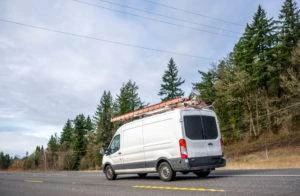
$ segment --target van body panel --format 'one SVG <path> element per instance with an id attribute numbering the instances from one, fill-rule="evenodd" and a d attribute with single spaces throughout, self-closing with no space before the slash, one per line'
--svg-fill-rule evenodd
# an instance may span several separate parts
<path id="1" fill-rule="evenodd" d="M 163 114 L 154 118 L 154 117 L 145 118 L 143 121 L 143 129 L 144 143 L 145 161 L 147 162 L 159 159 L 161 157 L 165 157 L 169 159 L 174 158 L 180 156 L 179 152 L 178 141 L 181 136 L 181 131 L 180 120 L 178 116 L 178 111 L 174 111 L 176 112 L 171 112 Z"/>
<path id="2" fill-rule="evenodd" d="M 177 109 L 136 120 L 125 124 L 118 129 L 113 137 L 120 136 L 120 149 L 112 154 L 107 154 L 103 156 L 103 164 L 111 164 L 117 174 L 134 173 L 143 173 L 156 172 L 159 161 L 163 160 L 169 162 L 174 171 L 194 171 L 206 169 L 214 169 L 217 167 L 225 166 L 226 162 L 222 155 L 222 147 L 219 139 L 221 139 L 217 116 L 213 111 L 206 109 L 182 108 Z M 181 158 L 179 139 L 185 139 L 188 157 L 187 159 Z M 111 149 L 112 141 L 109 147 Z"/>
<path id="3" fill-rule="evenodd" d="M 122 137 L 121 141 L 122 145 L 121 153 L 122 159 L 122 164 L 127 164 L 139 162 L 145 162 L 145 157 L 143 147 L 143 139 L 142 124 L 139 125 L 134 127 L 127 128 L 127 127 L 122 130 Z M 143 163 L 142 168 L 146 167 Z"/>

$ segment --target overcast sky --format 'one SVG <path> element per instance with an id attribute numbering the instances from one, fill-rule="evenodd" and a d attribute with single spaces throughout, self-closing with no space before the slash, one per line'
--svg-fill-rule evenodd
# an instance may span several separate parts
<path id="1" fill-rule="evenodd" d="M 102 7 L 93 6 L 70 0 L 0 0 L 0 19 L 8 20 L 107 40 L 137 45 L 145 47 L 183 53 L 209 59 L 187 57 L 168 53 L 162 53 L 119 45 L 30 28 L 10 23 L 0 21 L 0 151 L 4 151 L 13 155 L 24 155 L 27 151 L 32 152 L 36 145 L 46 145 L 50 135 L 56 132 L 60 133 L 62 127 L 66 120 L 80 113 L 92 116 L 103 90 L 111 90 L 115 97 L 123 83 L 130 79 L 134 80 L 139 87 L 139 94 L 145 103 L 154 103 L 160 100 L 157 94 L 160 88 L 161 78 L 170 57 L 174 57 L 180 74 L 185 80 L 183 88 L 188 96 L 192 87 L 191 83 L 201 80 L 197 70 L 206 71 L 213 62 L 224 57 L 231 51 L 239 36 L 243 31 L 246 23 L 250 21 L 259 4 L 265 8 L 269 17 L 276 17 L 283 1 L 279 0 L 220 0 L 216 1 L 208 0 L 166 0 L 162 1 L 154 0 L 105 0 L 155 13 L 192 22 L 187 24 L 182 21 L 169 19 L 110 4 L 99 0 L 79 0 L 92 4 L 96 4 Z M 154 2 L 159 2 L 176 8 L 188 10 L 198 14 L 193 14 L 165 7 Z M 215 27 L 208 27 L 199 24 L 210 25 Z M 114 13 L 111 9 L 121 11 Z M 134 14 L 123 14 L 129 12 Z M 163 23 L 157 20 L 168 22 Z M 145 18 L 154 18 L 150 20 Z"/>

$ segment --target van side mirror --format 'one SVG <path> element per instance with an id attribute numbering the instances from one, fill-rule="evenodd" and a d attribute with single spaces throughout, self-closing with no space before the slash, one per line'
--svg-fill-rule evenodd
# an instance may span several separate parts
<path id="1" fill-rule="evenodd" d="M 101 148 L 99 152 L 100 152 L 101 155 L 103 155 L 107 154 L 107 149 L 105 148 Z"/>

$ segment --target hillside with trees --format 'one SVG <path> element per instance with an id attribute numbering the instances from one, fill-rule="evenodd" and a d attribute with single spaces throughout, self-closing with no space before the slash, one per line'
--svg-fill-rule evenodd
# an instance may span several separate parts
<path id="1" fill-rule="evenodd" d="M 299 10 L 296 6 L 296 3 L 290 0 L 286 0 L 280 12 L 278 21 L 267 17 L 266 10 L 259 6 L 250 23 L 246 25 L 244 33 L 230 54 L 219 62 L 215 67 L 207 72 L 199 71 L 202 81 L 193 85 L 195 94 L 202 100 L 212 103 L 220 119 L 222 134 L 226 142 L 238 141 L 246 137 L 256 138 L 260 136 L 264 131 L 277 133 L 283 128 L 291 130 L 299 129 L 296 123 L 299 123 L 299 110 L 292 106 L 299 106 L 300 87 L 299 86 L 299 59 L 300 41 Z M 284 111 L 279 113 L 276 111 Z"/>
<path id="2" fill-rule="evenodd" d="M 300 24 L 299 9 L 294 0 L 286 0 L 283 4 L 277 19 L 269 18 L 265 10 L 259 6 L 251 21 L 247 24 L 243 34 L 235 45 L 232 51 L 206 72 L 199 70 L 199 82 L 192 84 L 193 92 L 190 96 L 204 101 L 215 110 L 219 118 L 222 136 L 226 146 L 242 143 L 246 145 L 252 141 L 262 141 L 266 134 L 279 134 L 283 132 L 287 132 L 292 135 L 299 133 L 300 121 L 300 82 Z M 114 97 L 109 90 L 105 90 L 101 96 L 93 117 L 80 114 L 73 119 L 68 119 L 59 135 L 52 135 L 46 148 L 37 145 L 35 152 L 23 158 L 20 165 L 25 169 L 55 169 L 66 170 L 95 169 L 101 165 L 101 156 L 98 151 L 103 147 L 107 147 L 114 133 L 121 123 L 111 123 L 111 117 L 123 114 L 146 106 L 140 98 L 138 85 L 134 81 L 130 80 L 122 85 L 118 94 Z M 184 96 L 184 91 L 179 87 L 186 81 L 179 76 L 179 72 L 174 59 L 171 57 L 162 76 L 162 83 L 157 94 L 161 97 L 162 101 Z M 0 153 L 0 169 L 7 168 L 14 161 L 7 155 Z M 286 141 L 290 140 L 289 136 Z"/>

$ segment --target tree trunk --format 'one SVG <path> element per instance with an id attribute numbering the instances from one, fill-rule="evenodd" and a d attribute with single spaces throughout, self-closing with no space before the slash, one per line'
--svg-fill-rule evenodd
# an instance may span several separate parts
<path id="1" fill-rule="evenodd" d="M 258 102 L 257 93 L 255 96 L 255 102 L 256 116 L 256 120 L 257 132 L 258 136 L 260 131 L 259 128 L 259 115 L 258 106 Z"/>

